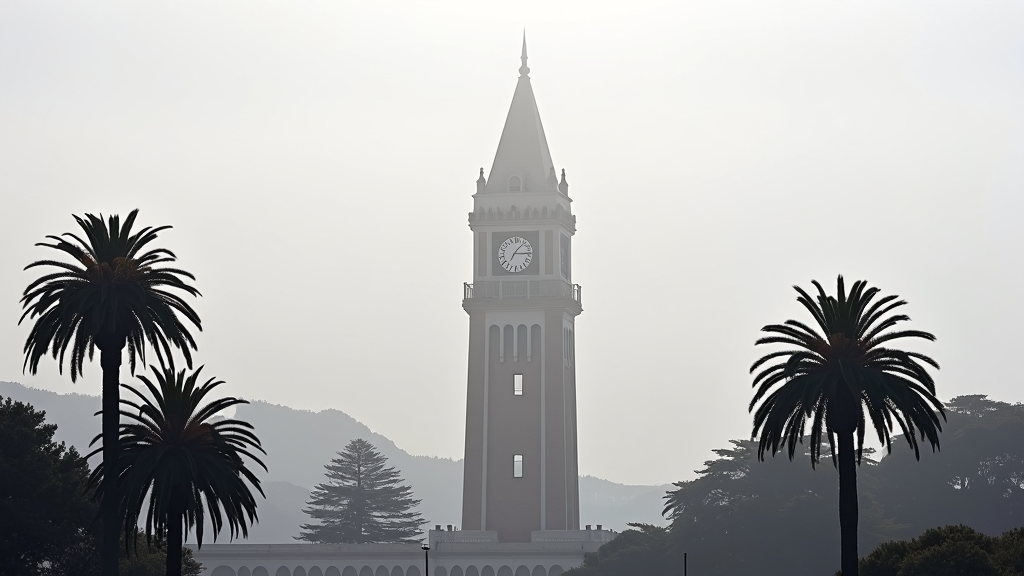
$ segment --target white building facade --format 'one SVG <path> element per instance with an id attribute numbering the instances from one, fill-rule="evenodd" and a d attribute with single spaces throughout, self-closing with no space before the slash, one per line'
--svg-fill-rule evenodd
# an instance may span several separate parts
<path id="1" fill-rule="evenodd" d="M 324 545 L 302 544 L 231 544 L 205 545 L 194 557 L 204 565 L 203 576 L 421 576 L 429 569 L 430 576 L 559 576 L 566 570 L 580 565 L 584 553 L 596 551 L 599 546 L 615 536 L 612 532 L 604 530 L 560 531 L 537 531 L 531 543 L 499 543 L 496 532 L 429 530 L 429 551 L 424 551 L 419 544 L 340 544 Z"/>

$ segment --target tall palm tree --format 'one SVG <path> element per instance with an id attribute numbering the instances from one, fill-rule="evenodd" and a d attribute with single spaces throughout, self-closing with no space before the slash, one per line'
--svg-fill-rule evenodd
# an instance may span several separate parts
<path id="1" fill-rule="evenodd" d="M 199 292 L 185 280 L 195 280 L 191 273 L 165 265 L 175 261 L 175 255 L 167 249 L 148 247 L 168 225 L 132 231 L 138 211 L 134 209 L 122 223 L 116 214 L 105 222 L 102 215 L 73 216 L 84 233 L 84 238 L 72 233 L 46 237 L 50 241 L 37 244 L 63 253 L 71 262 L 50 259 L 33 262 L 25 268 L 45 267 L 51 270 L 28 285 L 21 300 L 24 309 L 19 324 L 27 318 L 35 321 L 24 346 L 25 366 L 34 375 L 37 371 L 40 359 L 50 352 L 63 373 L 65 356 L 70 346 L 69 362 L 72 382 L 82 374 L 86 353 L 90 361 L 98 347 L 103 378 L 102 459 L 109 465 L 118 459 L 119 374 L 123 351 L 127 347 L 130 370 L 134 373 L 137 358 L 145 365 L 145 346 L 147 342 L 155 348 L 158 357 L 169 357 L 172 346 L 180 349 L 191 367 L 190 349 L 195 349 L 195 342 L 183 319 L 201 330 L 201 322 L 197 314 L 177 292 L 198 296 Z M 118 569 L 118 508 L 114 486 L 107 485 L 100 508 L 103 527 L 102 558 L 103 574 L 116 576 Z"/>
<path id="2" fill-rule="evenodd" d="M 844 576 L 857 576 L 857 545 L 858 503 L 856 465 L 860 462 L 867 425 L 865 412 L 880 440 L 891 451 L 891 435 L 894 420 L 919 460 L 920 456 L 918 438 L 926 439 L 934 450 L 939 447 L 940 415 L 945 419 L 942 403 L 936 398 L 934 381 L 924 365 L 938 369 L 938 363 L 923 354 L 891 348 L 886 344 L 902 338 L 936 339 L 931 333 L 915 330 L 893 329 L 910 317 L 893 312 L 907 303 L 894 295 L 874 299 L 880 290 L 857 280 L 847 295 L 841 275 L 837 278 L 837 296 L 828 296 L 818 281 L 811 281 L 818 291 L 816 299 L 797 286 L 798 300 L 813 317 L 820 332 L 794 319 L 761 328 L 770 335 L 757 340 L 756 344 L 783 344 L 789 348 L 764 355 L 751 366 L 756 392 L 748 408 L 754 412 L 753 437 L 759 437 L 758 457 L 763 460 L 768 449 L 774 455 L 786 446 L 791 461 L 811 422 L 809 443 L 812 466 L 819 461 L 823 434 L 827 437 L 834 465 L 838 467 L 840 482 L 841 571 Z"/>
<path id="3" fill-rule="evenodd" d="M 253 452 L 265 453 L 250 423 L 234 419 L 212 420 L 218 412 L 247 401 L 231 397 L 215 399 L 203 404 L 206 397 L 223 382 L 212 378 L 199 385 L 202 366 L 189 375 L 161 362 L 161 366 L 152 368 L 155 383 L 142 374 L 138 377 L 149 391 L 149 397 L 128 385 L 121 385 L 139 400 L 123 399 L 121 414 L 126 421 L 120 425 L 121 457 L 115 476 L 119 476 L 126 538 L 134 538 L 145 500 L 149 498 L 145 532 L 149 541 L 154 534 L 167 542 L 167 576 L 180 576 L 182 547 L 186 535 L 195 526 L 199 546 L 203 542 L 204 519 L 208 514 L 215 539 L 226 523 L 232 538 L 249 535 L 247 525 L 257 521 L 256 501 L 249 485 L 264 495 L 259 480 L 242 457 L 248 458 L 266 470 L 266 466 Z M 109 477 L 105 463 L 92 472 L 92 485 L 101 484 L 101 479 Z"/>

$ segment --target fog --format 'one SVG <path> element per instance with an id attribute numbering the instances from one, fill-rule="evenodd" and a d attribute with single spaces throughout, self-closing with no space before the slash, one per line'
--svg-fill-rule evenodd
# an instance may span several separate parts
<path id="1" fill-rule="evenodd" d="M 1021 293 L 1024 198 L 1024 6 L 1018 2 L 513 2 L 178 2 L 6 2 L 0 4 L 0 378 L 54 391 L 99 394 L 100 368 L 95 361 L 76 385 L 48 359 L 35 377 L 22 373 L 21 291 L 37 274 L 20 269 L 52 254 L 32 244 L 75 227 L 71 214 L 140 212 L 141 225 L 174 225 L 159 238 L 197 278 L 203 327 L 197 357 L 229 394 L 305 409 L 341 409 L 412 454 L 463 457 L 468 325 L 461 303 L 463 282 L 472 281 L 472 238 L 466 222 L 480 166 L 490 167 L 517 79 L 521 36 L 526 27 L 532 81 L 555 166 L 566 169 L 577 222 L 573 279 L 583 286 L 583 311 L 576 324 L 580 472 L 623 483 L 658 484 L 692 477 L 713 449 L 749 435 L 750 367 L 760 326 L 802 315 L 791 285 L 861 278 L 908 299 L 912 327 L 935 333 L 939 341 L 921 347 L 943 365 L 936 378 L 940 398 L 980 392 L 1007 403 L 1024 401 L 1016 366 L 1024 341 Z M 428 255 L 411 248 L 425 239 L 438 249 Z"/>

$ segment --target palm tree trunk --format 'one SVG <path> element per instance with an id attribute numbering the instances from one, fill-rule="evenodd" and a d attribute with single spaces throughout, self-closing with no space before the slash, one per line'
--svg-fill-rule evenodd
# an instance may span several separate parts
<path id="1" fill-rule="evenodd" d="M 185 512 L 183 501 L 180 495 L 175 493 L 171 496 L 172 500 L 169 506 L 169 515 L 167 529 L 167 539 L 166 576 L 181 576 L 182 569 L 183 528 Z"/>
<path id="2" fill-rule="evenodd" d="M 841 536 L 841 570 L 843 576 L 858 576 L 858 525 L 859 515 L 858 504 L 856 459 L 854 445 L 854 433 L 852 432 L 838 433 L 838 455 L 840 487 L 839 492 L 839 509 Z"/>
<path id="3" fill-rule="evenodd" d="M 120 528 L 119 513 L 118 466 L 117 461 L 120 454 L 119 437 L 119 373 L 123 343 L 120 347 L 106 346 L 101 348 L 102 390 L 102 450 L 104 473 L 102 484 L 103 493 L 100 507 L 102 524 L 101 564 L 103 576 L 118 576 L 119 558 L 119 534 Z"/>

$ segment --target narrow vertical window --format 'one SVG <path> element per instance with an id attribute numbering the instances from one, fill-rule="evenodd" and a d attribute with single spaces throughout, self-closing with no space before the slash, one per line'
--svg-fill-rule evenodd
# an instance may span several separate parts
<path id="1" fill-rule="evenodd" d="M 523 455 L 519 454 L 515 454 L 513 462 L 513 478 L 523 478 Z"/>
<path id="2" fill-rule="evenodd" d="M 523 374 L 514 374 L 514 395 L 519 396 L 523 394 Z"/>
<path id="3" fill-rule="evenodd" d="M 522 189 L 521 180 L 518 176 L 513 176 L 509 178 L 508 185 L 508 192 L 521 192 Z"/>

